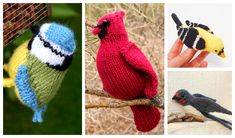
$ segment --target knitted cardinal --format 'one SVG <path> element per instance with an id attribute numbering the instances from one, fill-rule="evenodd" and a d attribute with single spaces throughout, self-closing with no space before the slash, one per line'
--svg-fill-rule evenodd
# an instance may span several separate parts
<path id="1" fill-rule="evenodd" d="M 96 59 L 98 72 L 103 84 L 103 89 L 115 98 L 124 100 L 128 100 L 145 97 L 150 98 L 154 97 L 157 93 L 158 80 L 157 76 L 150 63 L 144 55 L 136 45 L 128 40 L 128 35 L 124 26 L 123 17 L 126 14 L 122 11 L 119 11 L 108 14 L 104 16 L 98 21 L 98 25 L 93 29 L 93 34 L 98 35 L 101 40 L 100 47 Z M 160 119 L 160 111 L 155 107 L 145 106 L 141 106 L 131 106 L 134 116 L 135 123 L 138 130 L 145 132 L 152 130 L 158 123 Z"/>

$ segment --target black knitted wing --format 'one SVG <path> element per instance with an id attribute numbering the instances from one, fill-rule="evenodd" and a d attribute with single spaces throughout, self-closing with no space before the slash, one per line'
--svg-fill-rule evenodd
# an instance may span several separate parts
<path id="1" fill-rule="evenodd" d="M 205 98 L 194 98 L 191 102 L 190 104 L 194 107 L 201 112 L 207 113 L 212 112 L 216 112 L 223 113 L 227 114 L 232 115 L 232 112 L 222 107 L 222 106 L 211 100 L 209 100 Z"/>
<path id="2" fill-rule="evenodd" d="M 195 49 L 200 50 L 205 48 L 205 40 L 200 36 L 198 31 L 196 31 L 198 30 L 192 27 L 184 28 L 186 27 L 179 27 L 178 31 L 177 33 L 179 37 L 188 48 L 192 48 Z"/>
<path id="3" fill-rule="evenodd" d="M 186 23 L 189 27 L 198 27 L 203 29 L 207 31 L 212 34 L 214 34 L 212 30 L 209 30 L 211 29 L 207 26 L 202 24 L 190 22 L 191 21 L 187 20 Z"/>
<path id="4" fill-rule="evenodd" d="M 215 102 L 216 102 L 216 99 L 211 98 L 201 94 L 197 93 L 195 94 L 193 94 L 193 96 L 198 97 L 209 99 Z"/>

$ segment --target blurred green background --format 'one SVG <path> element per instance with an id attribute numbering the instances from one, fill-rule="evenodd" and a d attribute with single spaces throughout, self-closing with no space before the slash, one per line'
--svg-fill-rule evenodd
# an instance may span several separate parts
<path id="1" fill-rule="evenodd" d="M 46 22 L 57 22 L 65 25 L 69 27 L 74 31 L 76 40 L 77 48 L 74 58 L 70 67 L 57 94 L 54 98 L 48 105 L 47 111 L 44 116 L 44 122 L 40 124 L 36 124 L 32 122 L 33 113 L 31 109 L 21 104 L 19 100 L 16 97 L 13 88 L 8 89 L 4 88 L 4 116 L 3 118 L 4 122 L 3 126 L 4 130 L 3 129 L 4 134 L 82 134 L 82 4 L 51 4 L 51 8 L 52 12 L 48 19 L 41 22 L 40 24 Z M 32 37 L 31 31 L 28 30 L 21 36 L 4 48 L 4 63 L 8 62 L 15 48 L 24 42 Z M 4 73 L 5 78 L 7 73 Z"/>

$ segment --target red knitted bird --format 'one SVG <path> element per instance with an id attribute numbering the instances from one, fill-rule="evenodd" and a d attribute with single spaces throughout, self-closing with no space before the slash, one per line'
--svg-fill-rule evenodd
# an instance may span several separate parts
<path id="1" fill-rule="evenodd" d="M 145 97 L 149 98 L 153 98 L 157 93 L 158 80 L 157 76 L 150 63 L 144 55 L 136 45 L 128 40 L 128 35 L 124 26 L 123 17 L 126 14 L 122 11 L 110 13 L 104 16 L 98 21 L 98 25 L 93 29 L 93 34 L 98 35 L 101 40 L 100 48 L 99 49 L 96 60 L 98 72 L 103 84 L 103 89 L 107 92 L 113 97 L 119 99 L 128 100 Z M 155 107 L 145 106 L 141 106 L 131 106 L 134 116 L 135 123 L 138 130 L 145 132 L 152 130 L 158 123 L 160 119 L 160 111 Z"/>

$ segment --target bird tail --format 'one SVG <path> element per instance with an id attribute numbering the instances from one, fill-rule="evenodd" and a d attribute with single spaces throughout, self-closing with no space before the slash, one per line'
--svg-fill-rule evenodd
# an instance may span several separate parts
<path id="1" fill-rule="evenodd" d="M 134 115 L 134 119 L 136 126 L 137 130 L 144 132 L 147 132 L 151 130 L 156 127 L 160 120 L 161 116 L 159 109 L 158 109 L 155 107 L 144 106 L 134 105 L 136 106 L 131 106 L 132 111 Z"/>
<path id="2" fill-rule="evenodd" d="M 226 120 L 218 117 L 212 114 L 208 113 L 203 113 L 205 116 L 211 119 L 220 123 L 226 127 L 230 129 L 232 129 L 232 122 Z"/>
<path id="3" fill-rule="evenodd" d="M 176 23 L 177 27 L 182 26 L 182 23 L 181 22 L 175 13 L 174 14 L 173 12 L 171 16 L 175 23 Z"/>

